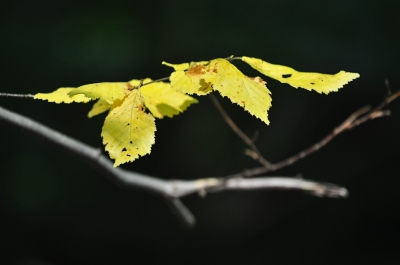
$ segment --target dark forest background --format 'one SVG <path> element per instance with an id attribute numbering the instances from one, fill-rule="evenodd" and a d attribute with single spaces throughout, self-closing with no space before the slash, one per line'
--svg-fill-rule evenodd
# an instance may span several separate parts
<path id="1" fill-rule="evenodd" d="M 304 178 L 340 184 L 350 189 L 350 198 L 341 200 L 315 198 L 299 192 L 279 191 L 231 192 L 184 198 L 184 202 L 197 217 L 198 226 L 191 230 L 184 229 L 170 212 L 161 198 L 143 192 L 120 189 L 80 160 L 13 129 L 0 125 L 0 263 L 32 265 L 97 264 L 289 264 L 400 264 L 400 167 L 400 99 L 391 105 L 392 116 L 372 121 L 337 138 L 323 149 L 288 168 L 278 171 L 274 175 L 291 177 L 301 173 Z M 227 100 L 218 97 L 232 118 L 249 134 L 259 131 L 258 145 L 265 156 L 274 163 L 307 147 L 323 137 L 355 110 L 367 104 L 378 104 L 386 94 L 385 79 L 389 80 L 393 91 L 400 90 L 400 0 L 272 1 L 237 0 L 233 1 L 156 1 L 31 1 L 22 1 L 3 1 L 0 10 L 0 92 L 25 93 L 49 92 L 61 87 L 109 81 L 125 81 L 149 77 L 155 79 L 168 76 L 172 69 L 161 65 L 162 61 L 176 63 L 244 55 L 258 57 L 272 63 L 287 65 L 299 70 L 333 73 L 343 70 L 360 73 L 361 77 L 339 91 L 328 96 L 293 88 L 265 77 L 273 96 L 273 105 L 269 114 L 271 125 L 267 126 Z M 123 167 L 131 170 L 169 179 L 191 179 L 232 174 L 258 165 L 243 154 L 245 144 L 229 129 L 207 97 L 199 97 L 200 103 L 191 107 L 182 115 L 157 121 L 156 143 L 151 154 Z M 86 116 L 91 104 L 58 105 L 29 99 L 0 98 L 1 106 L 22 114 L 93 146 L 102 147 L 100 132 L 104 115 L 89 120 Z M 241 62 L 235 62 L 248 76 L 260 75 Z"/>

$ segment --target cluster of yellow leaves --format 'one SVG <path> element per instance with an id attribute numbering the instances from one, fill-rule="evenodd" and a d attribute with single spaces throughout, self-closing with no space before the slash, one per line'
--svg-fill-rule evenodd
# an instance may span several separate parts
<path id="1" fill-rule="evenodd" d="M 140 156 L 150 153 L 151 147 L 154 143 L 156 130 L 154 118 L 171 117 L 185 111 L 188 106 L 198 101 L 188 95 L 206 95 L 213 91 L 217 91 L 223 96 L 228 98 L 267 124 L 269 124 L 268 113 L 272 99 L 264 81 L 259 77 L 252 78 L 245 75 L 226 59 L 213 59 L 215 60 L 178 64 L 172 64 L 164 62 L 162 63 L 175 69 L 170 78 L 170 83 L 162 82 L 154 82 L 150 79 L 134 80 L 128 82 L 100 83 L 86 85 L 75 88 L 60 88 L 52 93 L 44 94 L 40 93 L 35 95 L 35 98 L 57 103 L 86 102 L 91 100 L 98 99 L 87 116 L 92 117 L 109 110 L 102 131 L 103 142 L 111 158 L 115 160 L 114 166 L 133 161 Z M 241 59 L 255 69 L 267 76 L 297 88 L 299 87 L 327 94 L 337 90 L 354 79 L 358 78 L 360 74 L 341 71 L 334 75 L 315 73 L 299 72 L 290 67 L 271 64 L 256 58 L 242 56 Z"/>
<path id="2" fill-rule="evenodd" d="M 111 158 L 115 160 L 114 166 L 133 161 L 140 156 L 150 153 L 151 147 L 155 141 L 155 133 L 156 129 L 154 117 L 162 119 L 165 116 L 171 117 L 185 111 L 187 107 L 194 103 L 197 103 L 197 100 L 173 89 L 169 83 L 161 82 L 152 82 L 149 78 L 142 81 L 138 80 L 132 80 L 128 82 L 108 83 L 99 83 L 86 85 L 75 88 L 60 88 L 54 92 L 45 94 L 41 93 L 36 94 L 34 98 L 57 103 L 86 102 L 99 98 L 88 114 L 89 118 L 109 110 L 109 112 L 105 120 L 101 134 L 105 148 L 108 152 Z M 146 113 L 147 108 L 151 113 Z"/>
<path id="3" fill-rule="evenodd" d="M 271 100 L 270 91 L 266 88 L 265 83 L 260 77 L 251 78 L 246 76 L 227 60 L 223 59 L 215 59 L 208 62 L 204 62 L 187 64 L 175 65 L 163 62 L 163 64 L 173 67 L 176 71 L 171 74 L 170 80 L 173 88 L 184 93 L 190 94 L 205 95 L 214 90 L 219 91 L 222 96 L 226 96 L 234 103 L 238 104 L 253 115 L 259 118 L 269 125 L 267 110 L 271 107 Z"/>

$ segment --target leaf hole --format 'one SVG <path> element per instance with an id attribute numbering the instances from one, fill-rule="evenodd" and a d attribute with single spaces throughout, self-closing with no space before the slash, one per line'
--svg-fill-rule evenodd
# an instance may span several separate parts
<path id="1" fill-rule="evenodd" d="M 126 152 L 127 150 L 128 149 L 124 148 L 123 147 L 122 152 Z"/>
<path id="2" fill-rule="evenodd" d="M 293 75 L 291 74 L 284 74 L 283 73 L 282 78 L 289 78 Z"/>

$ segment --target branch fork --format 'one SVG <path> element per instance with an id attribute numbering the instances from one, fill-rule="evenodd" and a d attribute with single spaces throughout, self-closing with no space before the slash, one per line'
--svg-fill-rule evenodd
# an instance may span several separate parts
<path id="1" fill-rule="evenodd" d="M 112 162 L 102 154 L 100 149 L 92 147 L 49 128 L 33 120 L 0 107 L 0 120 L 5 124 L 24 132 L 73 155 L 83 160 L 118 185 L 123 187 L 142 190 L 162 196 L 171 210 L 186 227 L 193 227 L 196 221 L 193 215 L 182 202 L 180 198 L 193 194 L 205 195 L 211 193 L 233 190 L 249 191 L 259 189 L 299 190 L 318 197 L 343 198 L 348 197 L 348 192 L 345 188 L 334 184 L 317 182 L 294 177 L 283 177 L 259 176 L 259 175 L 274 171 L 292 164 L 318 150 L 344 131 L 349 130 L 363 123 L 376 118 L 387 116 L 391 113 L 383 108 L 400 96 L 400 91 L 392 95 L 389 95 L 381 104 L 374 108 L 364 107 L 355 112 L 323 139 L 306 149 L 280 162 L 272 163 L 263 157 L 254 142 L 255 139 L 251 139 L 241 131 L 223 109 L 215 97 L 211 96 L 213 102 L 225 121 L 238 136 L 245 142 L 248 147 L 244 153 L 259 162 L 262 166 L 250 169 L 230 176 L 199 179 L 195 180 L 167 180 L 118 168 L 114 168 Z M 0 94 L 1 96 L 10 94 Z M 29 98 L 30 95 L 24 97 Z"/>

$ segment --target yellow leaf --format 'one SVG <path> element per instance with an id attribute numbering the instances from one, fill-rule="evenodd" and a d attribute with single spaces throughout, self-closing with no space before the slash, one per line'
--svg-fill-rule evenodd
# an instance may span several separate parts
<path id="1" fill-rule="evenodd" d="M 173 67 L 176 71 L 171 74 L 170 79 L 172 88 L 178 91 L 188 94 L 206 95 L 211 92 L 211 84 L 204 81 L 203 76 L 204 73 L 203 70 L 205 66 L 203 66 L 209 62 L 202 61 L 204 62 L 193 63 L 189 64 L 183 64 L 175 65 L 163 62 L 163 64 L 169 66 Z M 181 69 L 189 69 L 186 71 Z"/>
<path id="2" fill-rule="evenodd" d="M 92 108 L 88 114 L 88 117 L 91 118 L 94 116 L 98 115 L 110 109 L 112 109 L 122 104 L 123 100 L 115 100 L 113 104 L 109 104 L 107 101 L 100 99 L 94 104 Z"/>
<path id="3" fill-rule="evenodd" d="M 110 105 L 107 101 L 100 99 L 94 104 L 92 108 L 88 114 L 89 119 L 90 118 L 97 115 L 102 113 L 110 109 L 111 107 L 111 103 Z"/>
<path id="4" fill-rule="evenodd" d="M 162 118 L 165 116 L 171 117 L 180 113 L 181 112 L 185 111 L 187 107 L 194 103 L 198 102 L 197 100 L 173 89 L 169 83 L 161 82 L 156 82 L 148 85 L 144 85 L 139 89 L 144 99 L 146 107 L 150 110 L 153 115 L 158 118 Z"/>
<path id="5" fill-rule="evenodd" d="M 143 156 L 150 153 L 151 147 L 155 141 L 155 132 L 156 130 L 154 117 L 150 114 L 144 112 L 144 100 L 140 92 L 136 88 L 126 97 L 122 104 L 110 110 L 109 114 L 106 118 L 102 131 L 103 143 L 111 158 L 115 159 L 114 168 L 124 163 L 133 161 L 140 156 Z"/>
<path id="6" fill-rule="evenodd" d="M 120 100 L 124 98 L 126 92 L 129 88 L 129 83 L 125 82 L 107 82 L 103 83 L 99 83 L 84 85 L 77 88 L 69 93 L 70 97 L 71 96 L 79 94 L 82 94 L 89 98 L 94 99 L 102 99 L 111 104 L 116 100 Z"/>
<path id="7" fill-rule="evenodd" d="M 358 73 L 352 73 L 341 71 L 334 75 L 325 74 L 308 72 L 299 72 L 290 67 L 279 65 L 271 64 L 264 61 L 260 59 L 243 56 L 242 60 L 247 63 L 252 67 L 265 75 L 277 80 L 283 83 L 286 83 L 296 88 L 300 87 L 309 90 L 313 90 L 319 93 L 323 93 L 327 94 L 330 92 L 335 92 L 344 85 L 360 76 Z"/>
<path id="8" fill-rule="evenodd" d="M 39 93 L 34 96 L 34 99 L 37 99 L 46 100 L 50 102 L 59 103 L 73 103 L 71 102 L 86 103 L 88 102 L 92 99 L 81 94 L 72 96 L 72 97 L 67 94 L 69 93 L 75 89 L 76 88 L 60 88 L 50 93 Z"/>
<path id="9" fill-rule="evenodd" d="M 205 73 L 203 77 L 206 82 L 212 83 L 213 89 L 219 91 L 222 96 L 226 96 L 234 103 L 238 104 L 250 113 L 260 119 L 267 124 L 269 124 L 268 116 L 267 112 L 271 106 L 272 99 L 270 95 L 271 93 L 267 88 L 264 81 L 259 77 L 251 78 L 246 76 L 241 72 L 232 64 L 228 61 L 224 59 L 216 59 L 211 61 L 209 65 L 207 65 L 203 71 Z"/>

